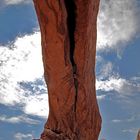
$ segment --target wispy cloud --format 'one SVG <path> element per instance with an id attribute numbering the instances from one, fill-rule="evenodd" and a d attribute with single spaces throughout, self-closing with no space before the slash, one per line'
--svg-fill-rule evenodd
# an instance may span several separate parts
<path id="1" fill-rule="evenodd" d="M 39 121 L 31 118 L 26 115 L 22 115 L 18 116 L 9 117 L 5 115 L 1 115 L 0 117 L 0 121 L 10 123 L 14 123 L 12 124 L 19 123 L 23 123 L 32 124 L 36 124 L 41 123 Z"/>
<path id="2" fill-rule="evenodd" d="M 14 136 L 15 140 L 28 140 L 33 139 L 33 138 L 32 134 L 26 134 L 20 133 L 16 133 Z"/>
<path id="3" fill-rule="evenodd" d="M 128 123 L 135 122 L 140 120 L 140 115 L 138 114 L 133 114 L 130 118 L 120 119 L 113 119 L 112 122 L 115 123 Z"/>
<path id="4" fill-rule="evenodd" d="M 114 68 L 114 67 L 113 63 L 109 61 L 106 61 L 103 59 L 104 58 L 98 55 L 96 58 L 96 74 L 98 79 L 102 80 L 107 78 L 113 75 L 115 75 Z"/>
<path id="5" fill-rule="evenodd" d="M 128 97 L 128 98 L 133 96 L 133 97 L 138 95 L 140 91 L 140 78 L 139 76 L 131 77 L 127 77 L 127 80 L 126 77 L 121 77 L 118 71 L 118 66 L 114 64 L 110 61 L 105 60 L 102 56 L 98 55 L 97 54 L 96 61 L 97 59 L 96 64 L 96 90 L 99 91 L 100 91 L 113 94 L 114 95 L 113 93 L 119 97 L 123 97 L 123 99 Z M 107 94 L 105 95 L 109 95 L 111 94 Z M 103 96 L 105 94 L 104 92 Z M 127 100 L 126 98 L 125 102 Z M 115 94 L 118 93 L 120 94 Z M 104 97 L 103 99 L 105 99 Z"/>
<path id="6" fill-rule="evenodd" d="M 131 128 L 127 129 L 123 129 L 122 132 L 127 133 L 132 133 L 136 135 L 139 129 L 140 128 Z"/>
<path id="7" fill-rule="evenodd" d="M 100 10 L 98 20 L 98 33 L 97 50 L 99 51 L 103 50 L 104 51 L 109 51 L 113 49 L 117 50 L 118 51 L 122 51 L 123 49 L 123 47 L 122 46 L 132 40 L 139 31 L 139 24 L 140 20 L 139 11 L 139 7 L 137 7 L 137 0 L 116 0 L 118 1 L 110 0 L 102 0 L 100 3 Z"/>
<path id="8" fill-rule="evenodd" d="M 112 120 L 113 123 L 118 123 L 122 122 L 122 120 L 116 119 Z"/>
<path id="9" fill-rule="evenodd" d="M 115 91 L 121 94 L 119 95 L 121 96 L 134 95 L 132 94 L 140 92 L 140 84 L 138 83 L 133 83 L 132 81 L 124 79 L 118 76 L 119 77 L 115 77 L 113 76 L 111 77 L 110 77 L 106 80 L 98 80 L 97 78 L 96 85 L 96 89 L 99 90 L 108 92 L 113 91 Z"/>
<path id="10" fill-rule="evenodd" d="M 20 4 L 23 3 L 21 4 L 31 3 L 33 1 L 31 0 L 1 0 L 5 3 L 3 4 L 9 5 L 13 5 Z"/>

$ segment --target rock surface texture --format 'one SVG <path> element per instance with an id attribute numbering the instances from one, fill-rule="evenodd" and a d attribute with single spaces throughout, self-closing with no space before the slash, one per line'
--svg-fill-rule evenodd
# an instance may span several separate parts
<path id="1" fill-rule="evenodd" d="M 42 132 L 40 140 L 97 140 L 98 138 L 101 126 L 101 118 L 96 98 L 95 85 L 95 71 L 96 38 L 97 34 L 96 27 L 97 17 L 99 6 L 99 0 L 34 0 L 34 3 L 38 19 L 40 26 L 42 42 L 42 52 L 44 67 L 44 74 L 48 89 L 49 103 L 49 114 L 48 119 L 45 125 L 43 133 Z"/>

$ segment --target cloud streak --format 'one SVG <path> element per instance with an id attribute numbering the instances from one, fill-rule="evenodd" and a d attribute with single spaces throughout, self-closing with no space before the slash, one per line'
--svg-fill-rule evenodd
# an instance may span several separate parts
<path id="1" fill-rule="evenodd" d="M 140 120 L 140 114 L 133 114 L 130 118 L 122 119 L 123 120 L 119 119 L 115 119 L 111 121 L 114 123 L 128 123 L 135 122 Z"/>
<path id="2" fill-rule="evenodd" d="M 12 5 L 23 4 L 27 4 L 32 2 L 32 0 L 3 0 L 3 3 L 7 5 Z"/>
<path id="3" fill-rule="evenodd" d="M 135 95 L 135 93 L 139 93 L 140 91 L 140 85 L 139 83 L 135 83 L 129 80 L 124 79 L 119 77 L 115 77 L 111 76 L 113 77 L 109 77 L 109 79 L 105 80 L 98 80 L 97 78 L 96 85 L 96 90 L 99 90 L 107 92 L 113 91 L 117 91 L 115 92 L 119 93 L 120 96 L 128 96 Z"/>
<path id="4" fill-rule="evenodd" d="M 14 124 L 19 123 L 25 123 L 35 125 L 35 124 L 39 124 L 40 122 L 39 121 L 28 117 L 29 116 L 23 115 L 11 117 L 5 116 L 7 115 L 2 115 L 1 117 L 0 115 L 0 120 L 1 122 L 5 122 Z"/>
<path id="5" fill-rule="evenodd" d="M 20 133 L 16 133 L 14 136 L 15 140 L 24 140 L 27 139 L 25 140 L 33 139 L 33 138 L 32 134 L 26 134 Z"/>
<path id="6" fill-rule="evenodd" d="M 136 135 L 139 129 L 140 128 L 131 128 L 127 129 L 123 129 L 122 132 L 127 133 L 132 133 Z"/>

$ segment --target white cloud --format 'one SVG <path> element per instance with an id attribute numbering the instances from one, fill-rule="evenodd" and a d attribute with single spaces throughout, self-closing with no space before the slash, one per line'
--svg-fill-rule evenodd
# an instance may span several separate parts
<path id="1" fill-rule="evenodd" d="M 46 117 L 48 114 L 49 110 L 48 106 L 48 102 L 47 95 L 45 94 L 40 94 L 42 95 L 29 96 L 29 100 L 28 98 L 25 103 L 26 105 L 24 108 L 24 112 L 28 114 L 36 115 L 41 116 L 45 118 L 46 118 Z"/>
<path id="2" fill-rule="evenodd" d="M 41 123 L 39 121 L 28 117 L 29 116 L 23 115 L 11 117 L 5 116 L 7 115 L 3 115 L 1 116 L 0 117 L 0 121 L 10 123 L 16 124 L 14 123 L 23 123 L 32 124 L 36 124 Z"/>
<path id="3" fill-rule="evenodd" d="M 132 94 L 140 92 L 140 84 L 138 83 L 134 83 L 129 80 L 124 79 L 119 77 L 112 77 L 114 76 L 110 77 L 106 80 L 98 80 L 97 78 L 96 83 L 96 89 L 99 90 L 108 92 L 111 91 L 115 91 L 121 94 L 119 95 L 121 96 L 134 95 Z"/>
<path id="4" fill-rule="evenodd" d="M 26 134 L 20 133 L 16 133 L 14 136 L 15 140 L 28 140 L 33 139 L 33 138 L 32 134 Z"/>
<path id="5" fill-rule="evenodd" d="M 19 37 L 13 42 L 4 46 L 0 46 L 0 90 L 0 103 L 6 105 L 15 105 L 19 104 L 26 113 L 46 117 L 48 112 L 47 102 L 48 102 L 47 94 L 47 90 L 45 86 L 44 81 L 42 77 L 43 73 L 42 56 L 41 57 L 40 32 L 36 32 L 32 34 Z M 36 108 L 32 107 L 30 107 L 34 105 L 32 104 L 36 104 Z M 38 79 L 40 79 L 39 83 Z M 41 85 L 40 83 L 41 80 Z"/>
<path id="6" fill-rule="evenodd" d="M 33 1 L 31 0 L 4 0 L 4 3 L 7 5 L 14 5 L 24 3 L 31 3 Z"/>
<path id="7" fill-rule="evenodd" d="M 100 10 L 98 20 L 98 32 L 97 49 L 98 51 L 102 50 L 105 51 L 109 51 L 112 49 L 117 49 L 118 51 L 122 51 L 123 47 L 119 48 L 122 44 L 125 44 L 132 40 L 135 36 L 136 34 L 139 30 L 139 20 L 140 18 L 139 13 L 139 9 L 137 6 L 137 0 L 116 0 L 118 1 L 110 0 L 102 0 L 100 3 Z"/>

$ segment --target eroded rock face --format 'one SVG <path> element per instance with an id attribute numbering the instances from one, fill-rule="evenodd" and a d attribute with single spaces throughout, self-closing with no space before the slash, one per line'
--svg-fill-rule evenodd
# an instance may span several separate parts
<path id="1" fill-rule="evenodd" d="M 96 27 L 97 17 L 99 6 L 99 0 L 34 0 L 34 3 L 41 30 L 42 46 L 42 52 L 44 67 L 44 74 L 48 89 L 49 103 L 49 114 L 48 119 L 45 125 L 44 130 L 41 136 L 41 140 L 97 140 L 98 138 L 101 126 L 101 119 L 96 98 L 95 85 L 95 64 L 96 42 Z"/>

